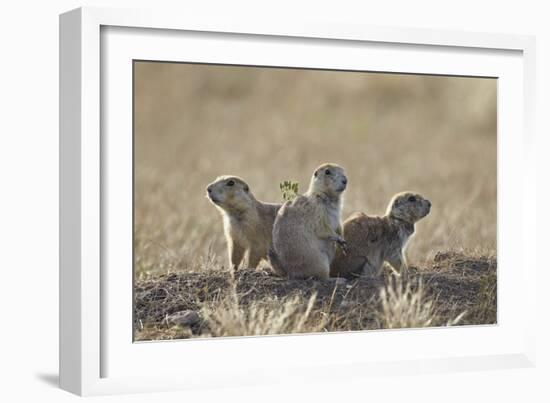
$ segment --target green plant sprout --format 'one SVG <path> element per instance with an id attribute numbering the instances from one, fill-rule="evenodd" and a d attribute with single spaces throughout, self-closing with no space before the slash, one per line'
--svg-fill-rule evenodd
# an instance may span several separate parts
<path id="1" fill-rule="evenodd" d="M 298 182 L 290 181 L 284 181 L 280 183 L 280 187 L 282 194 L 283 199 L 285 202 L 288 201 L 292 201 L 298 194 L 299 183 Z"/>

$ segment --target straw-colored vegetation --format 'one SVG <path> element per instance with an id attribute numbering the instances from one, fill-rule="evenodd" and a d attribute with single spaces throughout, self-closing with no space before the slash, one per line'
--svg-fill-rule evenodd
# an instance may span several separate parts
<path id="1" fill-rule="evenodd" d="M 201 312 L 212 336 L 245 336 L 264 335 L 285 334 L 322 331 L 324 327 L 324 320 L 312 320 L 310 316 L 316 299 L 316 294 L 311 295 L 308 300 L 304 301 L 298 296 L 288 297 L 281 299 L 269 297 L 245 304 L 241 303 L 236 290 L 232 287 L 232 292 L 221 300 L 215 299 L 204 307 Z"/>
<path id="2" fill-rule="evenodd" d="M 150 291 L 158 287 L 171 290 L 170 295 L 152 298 L 150 294 L 136 292 L 136 338 L 141 339 L 345 330 L 355 330 L 380 327 L 429 326 L 451 324 L 495 323 L 496 319 L 496 80 L 489 79 L 232 67 L 140 62 L 135 67 L 135 160 L 134 235 L 136 288 Z M 237 274 L 237 294 L 231 297 L 225 243 L 219 214 L 205 197 L 205 186 L 222 173 L 243 176 L 258 199 L 274 203 L 293 196 L 296 183 L 303 192 L 313 169 L 326 160 L 344 166 L 350 182 L 345 195 L 344 218 L 356 210 L 382 215 L 393 193 L 405 190 L 417 191 L 432 200 L 432 213 L 417 225 L 417 234 L 409 244 L 408 261 L 418 269 L 409 281 L 391 289 L 385 279 L 368 283 L 362 280 L 340 287 L 334 294 L 334 283 L 286 282 L 261 273 Z M 164 316 L 187 308 L 201 313 L 201 324 L 190 326 L 169 325 Z M 445 259 L 436 260 L 439 251 L 451 251 Z M 485 268 L 478 272 L 469 266 Z M 425 278 L 419 287 L 418 276 Z M 369 292 L 357 292 L 359 286 Z"/>

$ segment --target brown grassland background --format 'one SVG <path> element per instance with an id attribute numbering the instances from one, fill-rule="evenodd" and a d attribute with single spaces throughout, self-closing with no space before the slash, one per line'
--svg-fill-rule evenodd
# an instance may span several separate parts
<path id="1" fill-rule="evenodd" d="M 496 79 L 202 65 L 146 62 L 136 62 L 134 72 L 134 174 L 135 322 L 137 339 L 278 333 L 469 323 L 490 323 L 496 321 Z M 417 224 L 415 238 L 409 243 L 408 256 L 417 280 L 404 284 L 385 277 L 378 285 L 360 280 L 335 291 L 333 284 L 276 279 L 263 272 L 240 272 L 233 276 L 227 271 L 227 255 L 220 214 L 205 198 L 205 186 L 221 174 L 234 174 L 243 177 L 258 200 L 281 202 L 280 181 L 291 179 L 299 182 L 303 192 L 315 167 L 324 162 L 336 162 L 344 167 L 349 178 L 342 218 L 356 211 L 382 215 L 393 193 L 405 190 L 417 191 L 432 201 L 432 213 Z M 433 305 L 429 322 L 406 322 L 390 327 L 391 313 L 384 313 L 384 298 L 391 300 L 383 290 L 397 291 L 407 307 L 414 306 L 413 296 Z M 345 316 L 346 298 L 359 288 L 354 307 L 364 309 L 361 318 Z M 293 310 L 286 322 L 273 326 L 286 308 Z M 436 288 L 454 275 L 458 276 L 452 287 Z M 484 313 L 471 314 L 482 304 L 489 304 Z M 228 327 L 241 322 L 246 324 L 229 332 Z M 488 286 L 489 295 L 477 300 Z M 485 284 L 489 275 L 495 284 Z"/>

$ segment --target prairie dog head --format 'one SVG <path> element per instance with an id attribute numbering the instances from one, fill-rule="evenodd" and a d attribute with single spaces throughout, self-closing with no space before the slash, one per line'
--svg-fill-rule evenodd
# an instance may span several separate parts
<path id="1" fill-rule="evenodd" d="M 255 199 L 251 192 L 250 192 L 248 184 L 242 179 L 236 176 L 220 176 L 215 181 L 208 185 L 206 189 L 208 198 L 216 207 L 220 208 L 229 213 L 234 212 L 241 212 L 252 206 Z"/>
<path id="2" fill-rule="evenodd" d="M 429 214 L 431 206 L 431 202 L 427 199 L 418 194 L 411 192 L 403 192 L 394 195 L 388 206 L 387 212 L 386 214 L 391 217 L 396 218 L 409 223 L 414 224 L 422 218 Z"/>
<path id="3" fill-rule="evenodd" d="M 347 183 L 347 178 L 344 169 L 337 164 L 325 163 L 317 168 L 314 172 L 311 180 L 308 192 L 310 194 L 318 194 L 322 193 L 332 198 L 338 198 L 342 192 L 346 189 Z"/>

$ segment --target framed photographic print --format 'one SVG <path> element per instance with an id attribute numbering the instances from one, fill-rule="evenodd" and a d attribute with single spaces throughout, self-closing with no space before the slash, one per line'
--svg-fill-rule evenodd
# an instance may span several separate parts
<path id="1" fill-rule="evenodd" d="M 83 395 L 242 385 L 375 374 L 531 366 L 534 358 L 533 329 L 529 314 L 534 303 L 534 211 L 528 208 L 533 197 L 532 122 L 534 40 L 527 36 L 333 25 L 319 22 L 220 21 L 144 11 L 84 8 L 60 16 L 60 205 L 60 381 L 62 388 Z"/>

